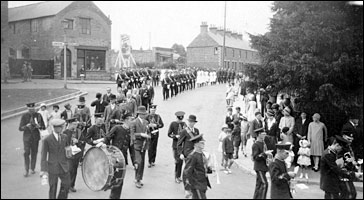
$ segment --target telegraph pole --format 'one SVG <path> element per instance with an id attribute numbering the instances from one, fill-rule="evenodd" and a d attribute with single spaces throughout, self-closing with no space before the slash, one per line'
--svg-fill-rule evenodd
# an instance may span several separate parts
<path id="1" fill-rule="evenodd" d="M 223 69 L 225 68 L 224 64 L 225 64 L 224 60 L 225 62 L 225 42 L 226 26 L 226 0 L 225 2 L 224 17 L 224 30 L 223 41 L 222 56 L 222 65 L 220 65 L 224 68 Z"/>

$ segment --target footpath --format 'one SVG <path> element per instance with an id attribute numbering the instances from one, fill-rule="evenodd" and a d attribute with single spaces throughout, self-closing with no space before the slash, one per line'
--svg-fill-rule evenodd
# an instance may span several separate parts
<path id="1" fill-rule="evenodd" d="M 35 89 L 50 89 L 61 88 L 65 85 L 63 80 L 46 79 L 34 79 L 30 82 L 23 82 L 22 79 L 11 79 L 6 83 L 1 82 L 1 89 L 30 89 L 28 90 Z M 88 94 L 88 92 L 79 90 L 77 84 L 106 84 L 115 83 L 112 81 L 91 81 L 71 80 L 67 80 L 67 88 L 73 88 L 79 91 L 51 99 L 46 100 L 38 102 L 36 102 L 36 108 L 39 108 L 40 103 L 44 103 L 48 106 L 52 106 L 52 105 L 61 103 Z M 17 116 L 27 112 L 27 107 L 23 105 L 19 105 L 17 108 L 9 110 L 5 110 L 1 112 L 1 120 L 3 120 Z M 16 99 L 16 94 L 14 96 Z"/>

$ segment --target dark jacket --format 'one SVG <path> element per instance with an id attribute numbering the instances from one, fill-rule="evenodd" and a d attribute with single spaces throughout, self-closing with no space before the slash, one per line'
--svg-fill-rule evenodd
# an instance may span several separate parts
<path id="1" fill-rule="evenodd" d="M 262 128 L 263 126 L 263 122 L 259 123 L 261 122 L 257 120 L 259 119 L 254 119 L 251 124 L 249 132 L 252 137 L 255 138 L 257 137 L 256 133 L 253 131 L 259 128 Z"/>
<path id="2" fill-rule="evenodd" d="M 94 107 L 95 105 L 95 113 L 104 113 L 105 108 L 109 103 L 106 101 L 102 101 L 102 104 L 101 101 L 98 99 L 96 100 L 91 103 L 91 107 Z"/>
<path id="3" fill-rule="evenodd" d="M 68 118 L 67 111 L 66 108 L 61 114 L 61 118 L 65 120 L 69 119 Z M 70 110 L 71 112 L 71 117 L 73 117 L 73 113 L 74 114 L 72 110 Z"/>
<path id="4" fill-rule="evenodd" d="M 53 174 L 60 174 L 67 173 L 69 170 L 69 159 L 66 158 L 65 147 L 69 145 L 67 136 L 64 134 L 60 134 L 61 140 L 61 142 L 57 141 L 57 140 L 54 135 L 55 134 L 49 134 L 48 136 L 44 138 L 42 147 L 41 156 L 41 171 L 47 172 Z"/>
<path id="5" fill-rule="evenodd" d="M 118 148 L 122 151 L 127 151 L 128 148 L 130 144 L 130 129 L 128 128 L 126 128 L 121 125 L 115 125 L 111 130 L 106 136 L 105 139 L 105 144 L 110 144 L 117 147 Z"/>
<path id="6" fill-rule="evenodd" d="M 178 139 L 177 146 L 178 155 L 179 155 L 183 154 L 185 158 L 192 152 L 194 148 L 194 144 L 188 140 L 192 139 L 191 138 L 191 135 L 195 136 L 199 135 L 199 130 L 196 128 L 191 132 L 188 126 L 186 128 L 182 130 L 180 134 L 180 138 Z"/>
<path id="7" fill-rule="evenodd" d="M 145 120 L 143 118 L 142 122 L 143 121 L 142 123 L 139 118 L 136 118 L 132 123 L 130 127 L 131 134 L 131 138 L 132 142 L 134 145 L 134 149 L 136 150 L 140 150 L 144 151 L 148 149 L 149 145 L 148 139 L 141 136 L 141 133 L 145 133 L 149 132 L 148 128 L 147 127 L 148 122 Z"/>
<path id="8" fill-rule="evenodd" d="M 264 172 L 268 171 L 268 168 L 266 164 L 267 155 L 264 152 L 264 143 L 259 141 L 257 141 L 253 144 L 252 149 L 252 155 L 254 162 L 254 170 L 257 171 L 264 171 Z"/>
<path id="9" fill-rule="evenodd" d="M 153 100 L 154 98 L 154 87 L 152 86 L 147 86 L 149 93 L 149 101 Z"/>
<path id="10" fill-rule="evenodd" d="M 274 159 L 274 160 L 269 166 L 269 171 L 271 178 L 272 183 L 271 184 L 271 199 L 291 199 L 292 195 L 290 191 L 290 179 L 291 179 L 287 172 L 287 170 L 285 162 L 278 159 Z"/>
<path id="11" fill-rule="evenodd" d="M 341 131 L 341 135 L 346 135 L 352 137 L 353 139 L 351 146 L 353 150 L 354 154 L 354 156 L 356 159 L 363 158 L 363 143 L 362 145 L 363 137 L 363 132 L 361 128 L 359 128 L 360 126 L 355 127 L 349 122 L 348 122 L 344 124 Z"/>
<path id="12" fill-rule="evenodd" d="M 229 128 L 233 129 L 234 126 L 233 123 L 234 118 L 233 115 L 231 116 L 226 116 L 225 119 L 225 124 L 227 124 Z"/>
<path id="13" fill-rule="evenodd" d="M 310 120 L 306 118 L 305 122 L 302 125 L 302 119 L 300 116 L 300 118 L 296 120 L 293 132 L 295 137 L 296 137 L 296 134 L 300 134 L 303 138 L 305 135 L 307 140 L 308 127 L 310 122 Z"/>
<path id="14" fill-rule="evenodd" d="M 354 175 L 353 174 L 354 172 L 343 171 L 336 163 L 337 156 L 336 153 L 328 149 L 326 149 L 323 154 L 321 158 L 320 167 L 321 168 L 320 173 L 320 187 L 323 191 L 331 193 L 339 193 L 340 189 L 339 184 L 340 186 L 340 181 L 339 177 L 345 178 L 349 178 Z"/>
<path id="15" fill-rule="evenodd" d="M 189 154 L 187 158 L 185 167 L 183 172 L 184 172 L 185 179 L 189 181 L 191 190 L 192 189 L 201 190 L 207 190 L 207 187 L 211 187 L 207 174 L 206 166 L 205 165 L 203 159 L 203 153 L 199 153 L 194 151 Z"/>
<path id="16" fill-rule="evenodd" d="M 164 126 L 164 124 L 162 118 L 161 119 L 160 115 L 157 114 L 151 115 L 152 114 L 148 115 L 147 120 L 149 123 L 153 123 L 157 124 L 157 127 L 155 128 L 150 127 L 149 130 L 150 128 L 150 132 L 151 131 L 165 127 Z M 152 134 L 152 136 L 155 135 L 157 134 Z M 160 131 L 156 132 L 159 133 L 159 132 Z"/>
<path id="17" fill-rule="evenodd" d="M 226 153 L 233 153 L 234 151 L 233 141 L 232 138 L 225 137 L 222 142 L 222 151 Z"/>
<path id="18" fill-rule="evenodd" d="M 277 138 L 279 138 L 280 134 L 279 126 L 279 122 L 276 121 L 271 127 L 272 128 L 268 129 L 268 119 L 265 119 L 264 122 L 265 132 L 266 132 L 268 136 L 273 136 Z"/>
<path id="19" fill-rule="evenodd" d="M 41 114 L 36 112 L 32 114 L 29 112 L 22 114 L 21 120 L 19 126 L 19 131 L 23 131 L 23 141 L 26 142 L 30 141 L 31 140 L 39 141 L 40 139 L 40 134 L 39 129 L 44 130 L 45 128 L 44 122 L 42 117 Z M 36 119 L 40 127 L 38 128 L 35 127 L 35 121 L 34 119 Z M 25 126 L 29 123 L 33 124 L 31 128 Z M 33 120 L 32 121 L 32 117 L 33 115 Z"/>
<path id="20" fill-rule="evenodd" d="M 92 143 L 94 142 L 92 141 L 105 137 L 106 133 L 106 129 L 104 124 L 99 127 L 95 125 L 93 125 L 88 129 L 87 134 L 85 139 L 88 144 L 94 146 L 96 145 Z"/>
<path id="21" fill-rule="evenodd" d="M 186 123 L 184 122 L 179 122 L 175 121 L 171 123 L 168 130 L 168 137 L 169 137 L 173 139 L 172 147 L 173 149 L 177 149 L 177 146 L 178 138 L 175 136 L 180 135 L 179 129 L 181 131 L 186 127 Z"/>
<path id="22" fill-rule="evenodd" d="M 110 103 L 110 97 L 112 94 L 111 92 L 110 95 L 104 94 L 102 98 L 104 99 L 102 100 L 108 103 Z"/>

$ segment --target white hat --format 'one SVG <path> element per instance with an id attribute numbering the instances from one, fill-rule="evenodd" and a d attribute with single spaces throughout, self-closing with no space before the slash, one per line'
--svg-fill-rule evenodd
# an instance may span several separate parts
<path id="1" fill-rule="evenodd" d="M 40 106 L 40 108 L 44 106 L 45 108 L 46 106 L 46 104 L 45 103 L 41 103 Z"/>

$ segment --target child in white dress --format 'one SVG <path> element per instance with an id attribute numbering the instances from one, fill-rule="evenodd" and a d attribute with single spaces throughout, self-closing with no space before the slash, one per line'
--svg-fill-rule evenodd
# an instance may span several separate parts
<path id="1" fill-rule="evenodd" d="M 297 160 L 297 164 L 299 164 L 302 171 L 301 170 L 301 174 L 299 178 L 302 179 L 303 177 L 303 173 L 305 173 L 305 177 L 308 182 L 308 178 L 307 167 L 311 165 L 310 154 L 310 148 L 308 147 L 309 143 L 307 140 L 303 139 L 304 140 L 300 140 L 299 143 L 300 147 L 298 153 L 297 153 L 299 156 Z"/>

